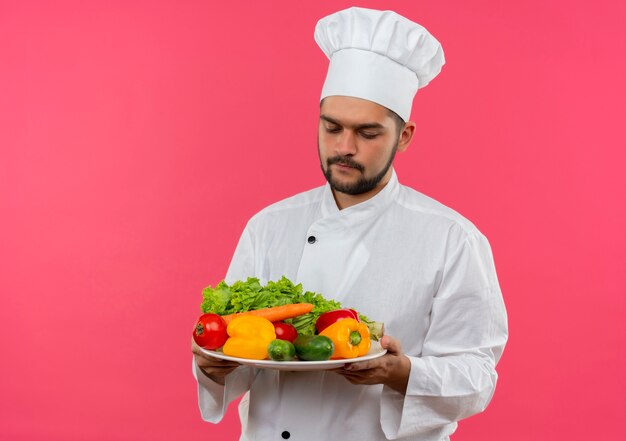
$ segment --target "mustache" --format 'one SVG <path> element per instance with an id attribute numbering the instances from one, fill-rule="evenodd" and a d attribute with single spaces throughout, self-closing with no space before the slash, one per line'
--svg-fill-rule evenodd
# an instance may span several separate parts
<path id="1" fill-rule="evenodd" d="M 334 164 L 338 164 L 348 166 L 356 169 L 362 172 L 364 171 L 364 166 L 363 166 L 349 157 L 343 156 L 335 156 L 327 159 L 327 166 Z"/>

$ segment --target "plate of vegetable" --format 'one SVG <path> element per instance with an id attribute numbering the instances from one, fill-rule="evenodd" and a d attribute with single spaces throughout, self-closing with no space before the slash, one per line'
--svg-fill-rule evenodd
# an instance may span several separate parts
<path id="1" fill-rule="evenodd" d="M 222 282 L 214 288 L 208 287 L 203 292 L 202 313 L 194 328 L 193 338 L 205 354 L 218 359 L 234 361 L 244 365 L 282 370 L 303 371 L 332 369 L 351 363 L 374 359 L 387 353 L 378 342 L 383 333 L 382 323 L 372 321 L 352 309 L 343 308 L 339 302 L 325 298 L 320 294 L 303 291 L 301 285 L 295 285 L 284 277 L 277 282 L 269 282 L 264 286 L 255 278 L 235 282 L 231 285 Z"/>
<path id="2" fill-rule="evenodd" d="M 339 368 L 348 363 L 352 363 L 370 360 L 383 356 L 387 351 L 381 347 L 379 342 L 373 341 L 369 352 L 363 356 L 350 359 L 334 359 L 319 361 L 305 361 L 297 359 L 289 361 L 259 360 L 250 359 L 225 355 L 222 351 L 213 351 L 201 348 L 204 353 L 209 356 L 225 360 L 234 361 L 244 365 L 260 368 L 266 368 L 278 370 L 293 371 L 308 371 L 325 370 Z"/>

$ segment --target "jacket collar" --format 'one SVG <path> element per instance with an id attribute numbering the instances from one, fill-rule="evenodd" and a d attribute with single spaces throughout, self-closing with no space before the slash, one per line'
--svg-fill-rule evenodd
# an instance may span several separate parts
<path id="1" fill-rule="evenodd" d="M 399 190 L 399 184 L 395 170 L 392 169 L 392 175 L 388 183 L 381 191 L 371 198 L 365 201 L 342 210 L 338 208 L 329 184 L 327 182 L 324 188 L 321 210 L 322 220 L 327 220 L 334 224 L 337 222 L 343 226 L 351 226 L 374 218 L 382 214 L 397 197 Z"/>

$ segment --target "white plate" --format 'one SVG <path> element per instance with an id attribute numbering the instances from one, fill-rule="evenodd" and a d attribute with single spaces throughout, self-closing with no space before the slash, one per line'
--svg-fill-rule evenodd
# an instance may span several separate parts
<path id="1" fill-rule="evenodd" d="M 387 350 L 382 348 L 379 342 L 372 341 L 370 351 L 364 356 L 351 359 L 342 359 L 322 361 L 284 361 L 262 360 L 257 360 L 228 356 L 219 351 L 212 351 L 201 348 L 202 352 L 209 356 L 225 360 L 235 361 L 241 364 L 261 368 L 265 368 L 292 371 L 308 371 L 332 369 L 341 367 L 347 363 L 351 363 L 369 360 L 377 358 L 385 354 Z"/>

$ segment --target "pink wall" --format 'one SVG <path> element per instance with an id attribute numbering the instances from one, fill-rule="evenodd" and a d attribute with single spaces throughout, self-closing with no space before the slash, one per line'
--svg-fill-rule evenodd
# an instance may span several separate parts
<path id="1" fill-rule="evenodd" d="M 249 216 L 270 202 L 323 183 L 315 152 L 317 101 L 327 62 L 312 40 L 313 25 L 321 16 L 347 6 L 349 2 L 137 1 L 17 1 L 0 3 L 0 351 L 0 440 L 111 440 L 236 439 L 239 432 L 235 411 L 219 427 L 200 422 L 190 368 L 189 338 L 204 287 L 223 277 L 241 230 Z M 402 182 L 436 198 L 472 219 L 491 240 L 510 317 L 511 339 L 500 366 L 501 382 L 488 411 L 461 424 L 454 440 L 620 440 L 624 403 L 626 262 L 624 150 L 626 11 L 623 2 L 523 1 L 404 1 L 362 1 L 359 5 L 395 9 L 427 26 L 443 43 L 448 61 L 441 76 L 417 96 L 413 114 L 419 133 L 409 151 L 398 157 L 396 168 Z"/>

